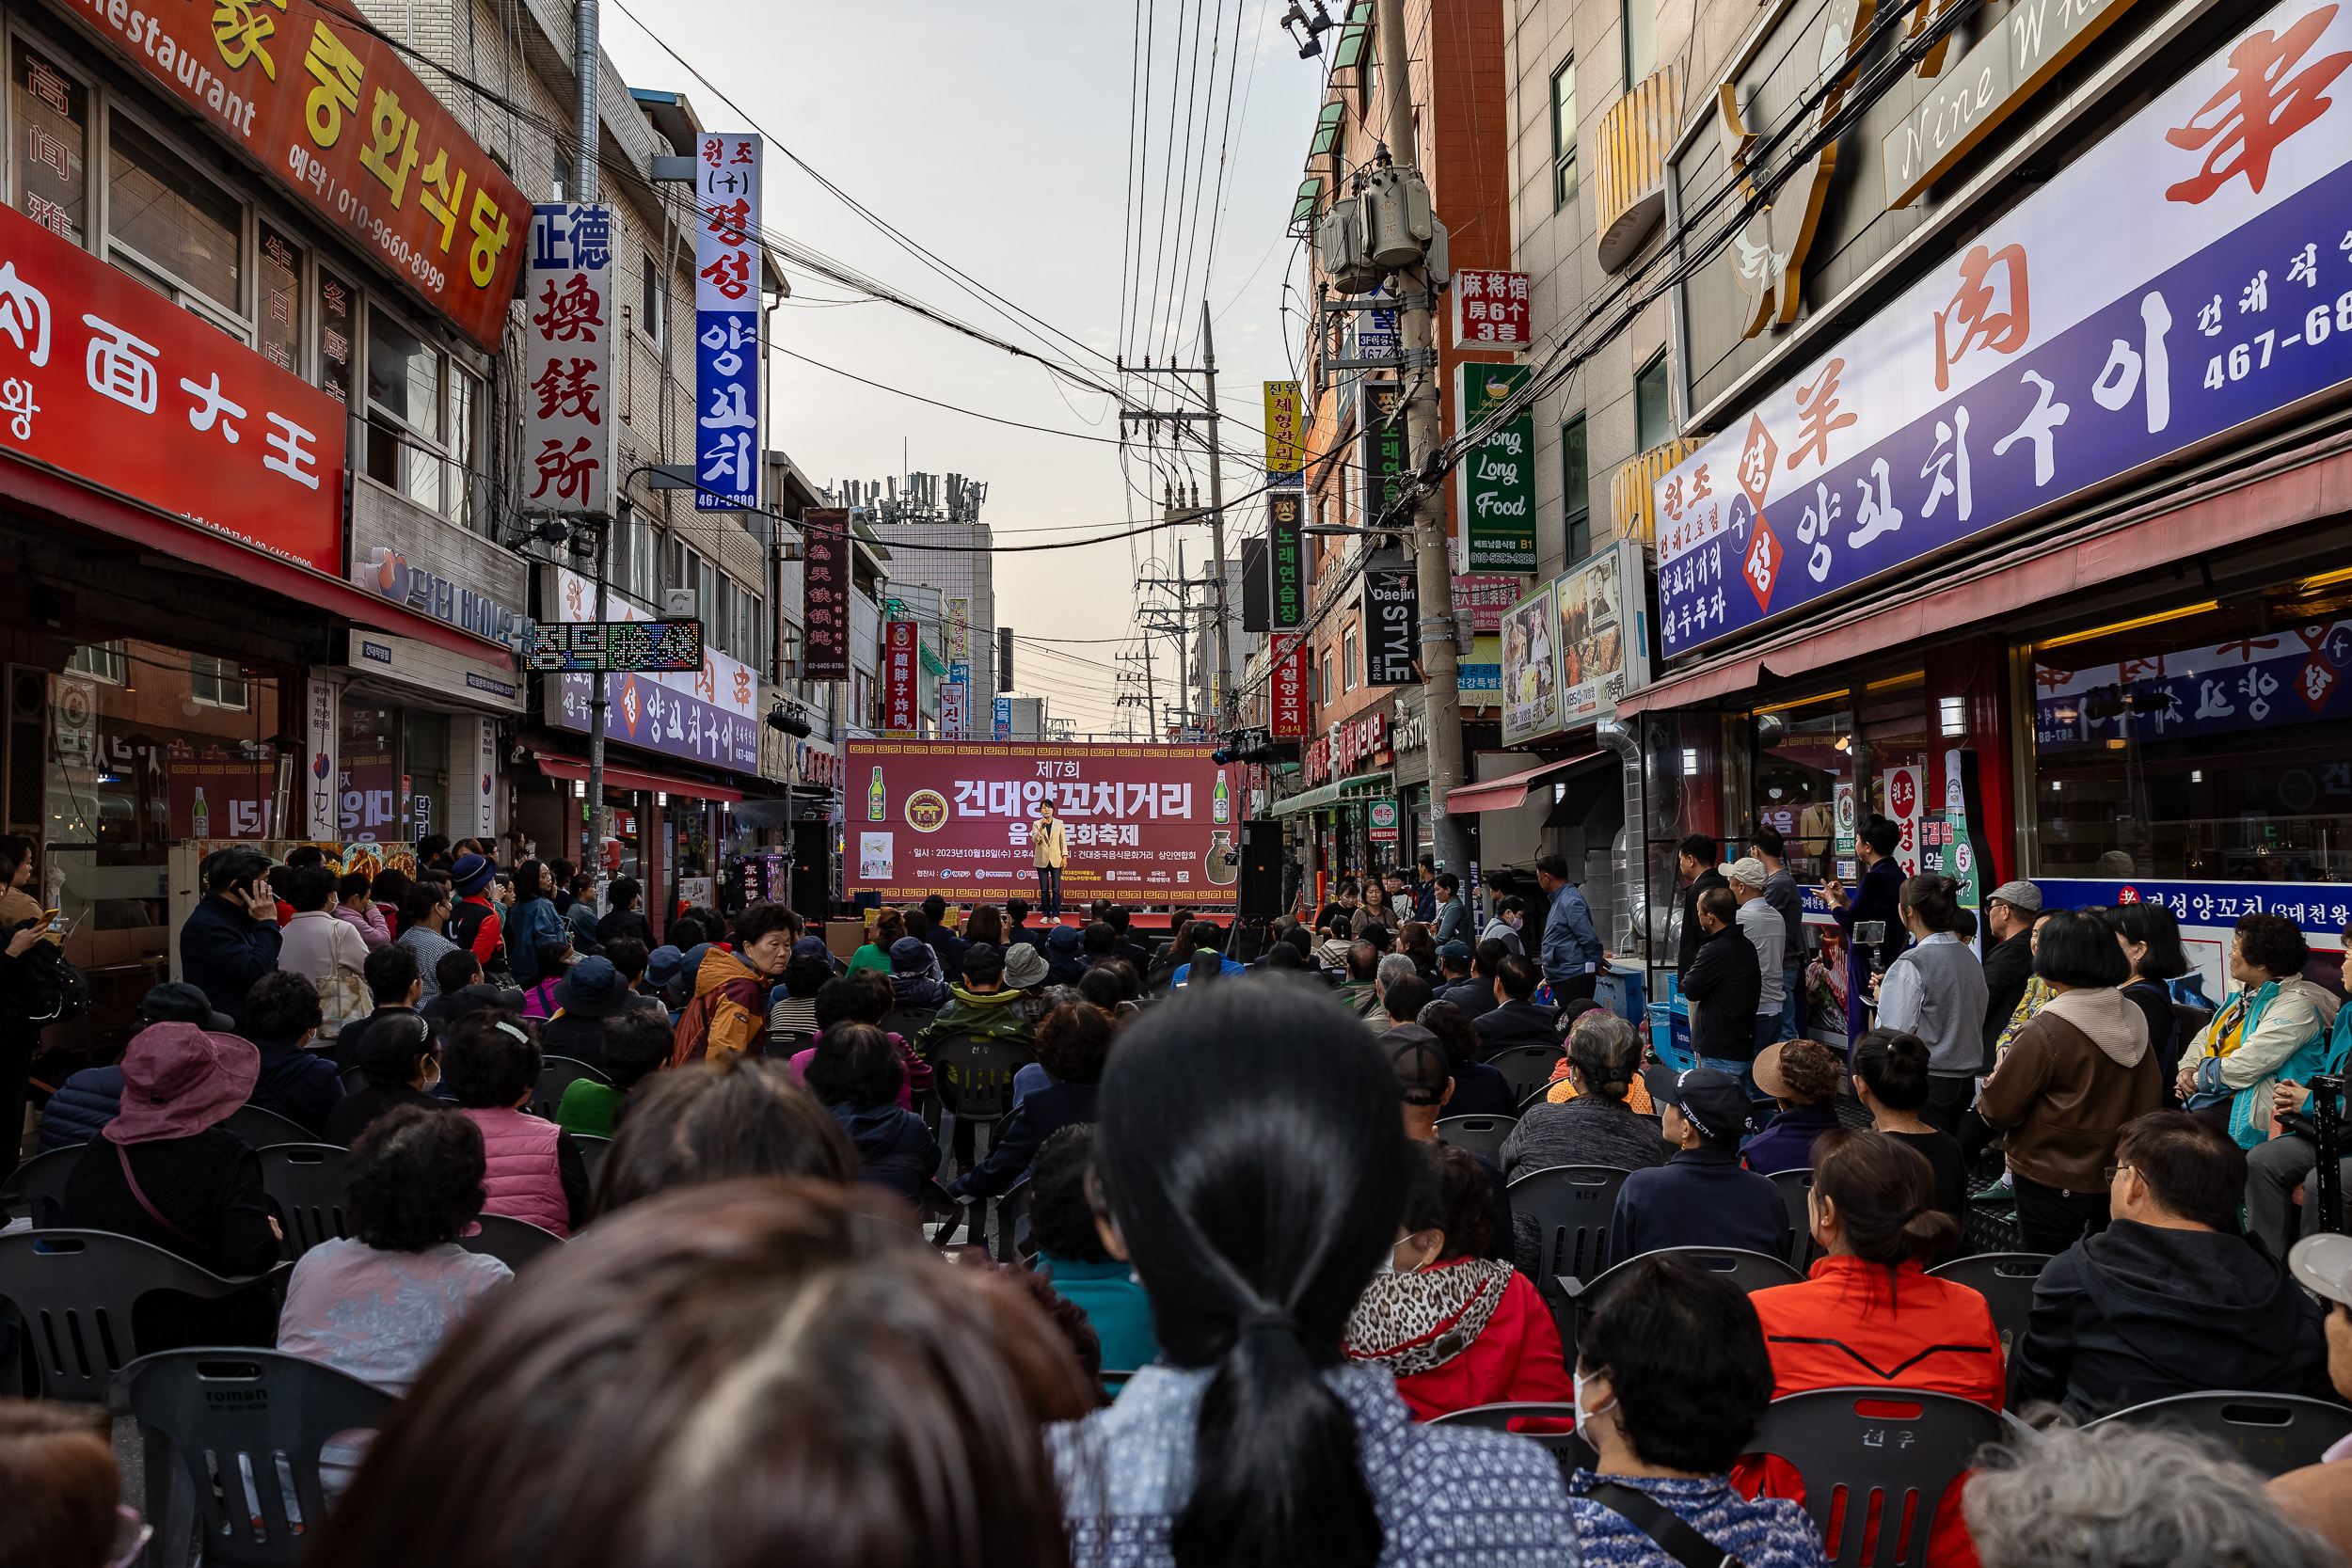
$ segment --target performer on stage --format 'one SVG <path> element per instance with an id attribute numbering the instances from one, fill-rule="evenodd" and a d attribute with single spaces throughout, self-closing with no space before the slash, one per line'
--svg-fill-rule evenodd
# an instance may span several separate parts
<path id="1" fill-rule="evenodd" d="M 1057 920 L 1061 913 L 1061 879 L 1067 857 L 1067 838 L 1065 825 L 1056 816 L 1053 803 L 1041 802 L 1041 816 L 1032 824 L 1031 837 L 1040 893 L 1041 915 L 1051 920 Z"/>

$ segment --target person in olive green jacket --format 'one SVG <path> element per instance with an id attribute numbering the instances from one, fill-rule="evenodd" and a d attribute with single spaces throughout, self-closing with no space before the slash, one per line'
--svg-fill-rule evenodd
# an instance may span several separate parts
<path id="1" fill-rule="evenodd" d="M 1004 951 L 987 943 L 974 943 L 964 955 L 961 982 L 950 986 L 951 1000 L 914 1039 L 916 1053 L 927 1057 L 939 1043 L 960 1035 L 1009 1041 L 1034 1051 L 1036 1041 L 1034 1026 L 1022 1004 L 1027 993 L 1006 987 Z"/>

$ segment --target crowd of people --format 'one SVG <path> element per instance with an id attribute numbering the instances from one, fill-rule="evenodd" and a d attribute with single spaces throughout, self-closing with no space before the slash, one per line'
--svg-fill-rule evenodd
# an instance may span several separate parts
<path id="1" fill-rule="evenodd" d="M 2305 979 L 2301 935 L 2269 916 L 2239 923 L 2232 1006 L 2186 1031 L 2164 986 L 2187 964 L 2161 911 L 2044 911 L 2030 882 L 1995 889 L 1979 927 L 1944 879 L 1866 877 L 1846 912 L 1887 899 L 1895 931 L 1844 1054 L 1806 1034 L 1780 842 L 1761 832 L 1744 858 L 1687 845 L 1681 979 L 1692 1006 L 1694 1065 L 1668 1067 L 1594 992 L 1609 962 L 1580 889 L 1556 859 L 1478 930 L 1454 881 L 1425 864 L 1255 931 L 1179 920 L 1163 946 L 1113 904 L 1033 922 L 1030 906 L 882 909 L 847 942 L 777 903 L 648 920 L 633 882 L 596 890 L 560 861 L 497 867 L 480 844 L 436 846 L 415 877 L 341 878 L 322 854 L 217 853 L 181 940 L 181 981 L 150 991 L 125 1051 L 42 1085 L 41 1148 L 79 1149 L 56 1222 L 131 1236 L 246 1287 L 213 1302 L 151 1295 L 132 1328 L 137 1346 L 272 1346 L 360 1378 L 399 1401 L 343 1481 L 310 1551 L 334 1563 L 651 1563 L 1514 1564 L 1827 1563 L 1804 1475 L 1756 1445 L 1772 1400 L 1873 1383 L 2015 1411 L 2047 1429 L 1988 1453 L 1933 1504 L 1928 1564 L 2325 1563 L 2352 1544 L 2352 1454 L 2271 1482 L 2182 1435 L 2088 1422 L 2166 1395 L 2217 1388 L 2352 1401 L 2352 1242 L 2315 1231 L 2294 1122 L 2342 1053 L 2335 991 Z M 0 1401 L 0 1565 L 118 1561 L 128 1519 L 103 1430 L 56 1405 Z M 1607 1230 L 1613 1286 L 1578 1318 L 1539 1271 L 1545 1236 L 1511 1184 L 1560 1165 L 1625 1171 Z M 286 1244 L 253 1145 L 223 1124 L 251 1106 L 345 1152 L 345 1231 L 271 1275 Z M 2048 1254 L 2024 1329 L 2005 1337 L 1979 1291 L 1928 1271 L 1969 1248 L 1970 1173 L 1999 1167 L 2028 1249 Z M 968 1042 L 1014 1048 L 1005 1114 L 983 1126 L 937 1115 Z M 1817 1257 L 1802 1281 L 1746 1291 L 1677 1247 Z M 516 1272 L 477 1243 L 485 1215 L 568 1239 Z M 1488 1058 L 1556 1046 L 1551 1080 L 1522 1095 Z M 1490 1158 L 1446 1141 L 1454 1116 L 1515 1118 Z M 1440 1419 L 1498 1402 L 1549 1405 L 1501 1432 Z M 582 1064 L 552 1106 L 538 1095 L 548 1060 Z M 1801 1216 L 1771 1178 L 1810 1171 Z M 943 1247 L 954 1215 L 995 1246 Z"/>

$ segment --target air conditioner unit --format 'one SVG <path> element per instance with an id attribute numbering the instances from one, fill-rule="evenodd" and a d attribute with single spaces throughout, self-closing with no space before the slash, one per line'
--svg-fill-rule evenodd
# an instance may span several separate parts
<path id="1" fill-rule="evenodd" d="M 699 590 L 691 588 L 675 588 L 664 591 L 664 613 L 667 618 L 675 620 L 687 620 L 699 619 Z"/>
<path id="2" fill-rule="evenodd" d="M 1373 262 L 1387 271 L 1420 262 L 1434 234 L 1434 219 L 1428 189 L 1418 171 L 1389 167 L 1378 171 L 1368 181 L 1363 197 L 1363 247 Z"/>

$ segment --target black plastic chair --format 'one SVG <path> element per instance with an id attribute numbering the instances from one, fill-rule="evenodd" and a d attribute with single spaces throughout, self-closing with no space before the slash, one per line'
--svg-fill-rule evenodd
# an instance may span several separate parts
<path id="1" fill-rule="evenodd" d="M 2045 1253 L 1994 1252 L 1963 1257 L 1927 1271 L 1930 1275 L 1969 1287 L 1985 1297 L 2002 1345 L 2005 1360 L 2011 1354 L 2014 1342 L 2023 1338 L 2027 1328 L 2036 1281 L 2050 1259 Z"/>
<path id="2" fill-rule="evenodd" d="M 369 1086 L 363 1069 L 357 1066 L 342 1069 L 339 1077 L 344 1094 L 349 1095 L 358 1093 Z"/>
<path id="3" fill-rule="evenodd" d="M 1739 1248 L 1679 1246 L 1657 1249 L 1617 1261 L 1597 1277 L 1581 1282 L 1565 1279 L 1559 1282 L 1560 1291 L 1572 1302 L 1573 1323 L 1563 1330 L 1563 1346 L 1572 1354 L 1586 1326 L 1631 1267 L 1642 1257 L 1672 1255 L 1680 1258 L 1705 1271 L 1724 1275 L 1744 1293 L 1803 1281 L 1805 1276 L 1780 1257 Z"/>
<path id="4" fill-rule="evenodd" d="M 316 1135 L 307 1128 L 281 1115 L 248 1103 L 235 1111 L 219 1124 L 241 1138 L 251 1148 L 259 1149 L 284 1144 L 311 1144 L 317 1141 Z"/>
<path id="5" fill-rule="evenodd" d="M 347 1149 L 334 1144 L 309 1143 L 273 1146 L 259 1152 L 264 1190 L 278 1211 L 284 1235 L 281 1257 L 292 1262 L 321 1243 L 348 1236 L 343 1210 Z"/>
<path id="6" fill-rule="evenodd" d="M 818 1032 L 813 1030 L 771 1028 L 766 1053 L 770 1058 L 782 1062 L 788 1062 L 791 1057 L 803 1051 L 812 1049 L 817 1041 Z"/>
<path id="7" fill-rule="evenodd" d="M 1565 1052 L 1558 1046 L 1529 1045 L 1509 1047 L 1487 1058 L 1486 1063 L 1500 1072 L 1509 1086 L 1515 1101 L 1522 1101 L 1534 1090 L 1549 1085 L 1556 1063 L 1564 1057 Z"/>
<path id="8" fill-rule="evenodd" d="M 1440 1117 L 1434 1126 L 1438 1141 L 1492 1161 L 1496 1158 L 1503 1143 L 1517 1124 L 1515 1117 L 1467 1115 Z"/>
<path id="9" fill-rule="evenodd" d="M 1535 1106 L 1549 1102 L 1549 1092 L 1557 1081 L 1549 1081 L 1534 1086 L 1518 1099 L 1518 1115 L 1522 1117 Z"/>
<path id="10" fill-rule="evenodd" d="M 1610 1224 L 1620 1189 L 1630 1172 L 1613 1167 L 1563 1165 L 1524 1172 L 1511 1180 L 1507 1189 L 1513 1212 L 1533 1215 L 1540 1231 L 1534 1277 L 1545 1295 L 1555 1302 L 1565 1298 L 1556 1281 L 1563 1275 L 1587 1281 L 1607 1270 Z"/>
<path id="11" fill-rule="evenodd" d="M 2217 1440 L 2235 1452 L 2243 1462 L 2270 1478 L 2319 1462 L 2328 1448 L 2352 1433 L 2352 1410 L 2308 1397 L 2253 1392 L 2214 1391 L 2171 1396 L 2118 1411 L 2090 1423 L 2175 1428 Z"/>
<path id="12" fill-rule="evenodd" d="M 575 1146 L 580 1149 L 585 1173 L 593 1186 L 601 1160 L 612 1145 L 612 1139 L 596 1135 L 572 1132 L 570 1136 Z"/>
<path id="13" fill-rule="evenodd" d="M 1000 1264 L 1023 1261 L 1036 1251 L 1030 1237 L 1030 1182 L 1025 1172 L 1006 1193 L 993 1201 L 996 1237 L 991 1255 Z"/>
<path id="14" fill-rule="evenodd" d="M 1553 1402 L 1520 1402 L 1495 1403 L 1449 1412 L 1431 1418 L 1429 1426 L 1454 1426 L 1508 1432 L 1513 1419 L 1546 1419 L 1573 1422 L 1575 1412 L 1571 1403 Z M 1589 1443 L 1570 1430 L 1554 1432 L 1528 1431 L 1517 1433 L 1549 1449 L 1565 1469 L 1596 1467 L 1598 1455 Z"/>
<path id="15" fill-rule="evenodd" d="M 0 1188 L 0 1210 L 9 1217 L 27 1217 L 36 1228 L 53 1228 L 60 1225 L 66 1184 L 88 1145 L 76 1145 L 46 1152 L 22 1164 Z"/>
<path id="16" fill-rule="evenodd" d="M 112 1415 L 136 1418 L 145 1446 L 145 1513 L 155 1526 L 164 1561 L 174 1560 L 193 1521 L 201 1519 L 204 1560 L 208 1565 L 287 1565 L 301 1562 L 327 1510 L 319 1474 L 322 1446 L 338 1432 L 378 1429 L 396 1402 L 393 1397 L 347 1373 L 300 1356 L 262 1349 L 207 1348 L 170 1351 L 137 1358 L 113 1378 L 107 1402 Z"/>
<path id="17" fill-rule="evenodd" d="M 611 1081 L 608 1075 L 587 1063 L 569 1057 L 547 1056 L 534 1085 L 527 1108 L 530 1113 L 550 1121 L 554 1119 L 564 1091 L 574 1082 L 584 1078 L 596 1083 L 609 1085 Z"/>
<path id="18" fill-rule="evenodd" d="M 1803 1274 L 1823 1254 L 1823 1250 L 1812 1236 L 1807 1196 L 1813 1185 L 1813 1168 L 1796 1167 L 1769 1174 L 1769 1180 L 1779 1189 L 1789 1216 L 1791 1234 L 1788 1261 Z"/>
<path id="19" fill-rule="evenodd" d="M 1827 1560 L 1840 1568 L 1883 1568 L 1922 1563 L 1943 1494 L 1975 1463 L 1979 1449 L 2011 1436 L 1999 1413 L 1969 1399 L 1922 1390 L 1874 1386 L 1832 1387 L 1793 1394 L 1772 1402 L 1750 1444 L 1751 1452 L 1777 1456 L 1794 1466 L 1804 1479 L 1806 1509 L 1823 1536 Z M 1867 1525 L 1874 1511 L 1878 1521 L 1874 1532 Z"/>
<path id="20" fill-rule="evenodd" d="M 952 1243 L 957 1230 L 964 1226 L 967 1216 L 966 1207 L 956 1202 L 935 1178 L 926 1178 L 916 1203 L 918 1221 L 933 1246 L 944 1248 Z"/>
<path id="21" fill-rule="evenodd" d="M 138 1299 L 159 1290 L 207 1300 L 221 1300 L 243 1292 L 268 1276 L 224 1279 L 149 1243 L 107 1231 L 47 1229 L 0 1235 L 0 1295 L 17 1306 L 38 1369 L 40 1394 L 51 1400 L 93 1403 L 103 1402 L 113 1375 L 138 1357 L 134 1324 Z"/>
<path id="22" fill-rule="evenodd" d="M 478 1233 L 459 1236 L 456 1243 L 467 1250 L 498 1258 L 517 1272 L 541 1254 L 563 1247 L 564 1239 L 533 1224 L 514 1217 L 485 1212 L 478 1217 Z"/>
<path id="23" fill-rule="evenodd" d="M 928 1026 L 935 1020 L 938 1009 L 915 1008 L 895 1008 L 884 1016 L 878 1026 L 886 1033 L 896 1033 L 911 1044 L 919 1031 Z"/>
<path id="24" fill-rule="evenodd" d="M 933 1088 L 941 1111 L 936 1137 L 942 1152 L 941 1179 L 951 1176 L 955 1144 L 955 1123 L 959 1118 L 982 1126 L 992 1125 L 1011 1112 L 1014 1074 L 1033 1059 L 1033 1051 L 1025 1044 L 958 1034 L 937 1043 L 930 1056 L 934 1070 Z"/>

